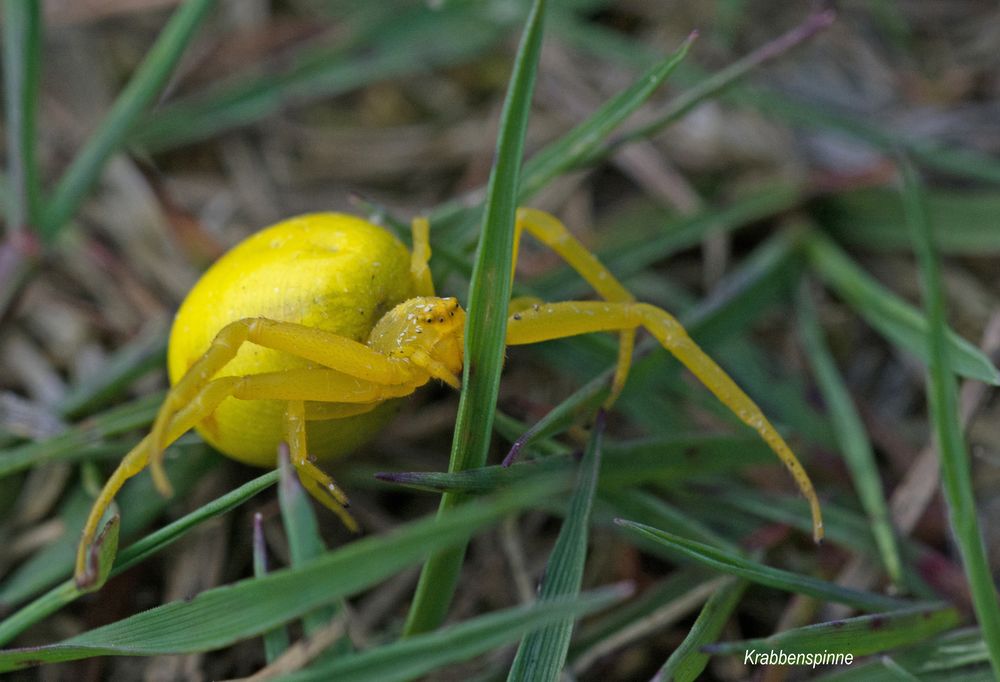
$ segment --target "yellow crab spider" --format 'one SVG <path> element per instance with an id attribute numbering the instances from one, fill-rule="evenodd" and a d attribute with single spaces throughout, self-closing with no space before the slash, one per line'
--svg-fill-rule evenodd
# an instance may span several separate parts
<path id="1" fill-rule="evenodd" d="M 354 216 L 324 213 L 294 217 L 255 234 L 229 251 L 204 274 L 179 308 L 170 337 L 167 364 L 172 385 L 149 434 L 129 452 L 107 482 L 89 514 L 78 551 L 75 572 L 77 583 L 84 586 L 96 579 L 91 549 L 101 519 L 125 480 L 149 466 L 158 490 L 167 495 L 171 489 L 162 467 L 163 450 L 192 427 L 226 456 L 257 466 L 274 467 L 278 443 L 287 442 L 291 460 L 303 485 L 354 531 L 358 526 L 346 509 L 348 497 L 313 460 L 347 453 L 372 437 L 392 414 L 392 403 L 435 378 L 458 389 L 463 361 L 465 313 L 454 298 L 436 297 L 429 269 L 429 225 L 423 218 L 412 221 L 413 253 L 388 231 Z M 512 300 L 506 334 L 507 345 L 526 344 L 600 331 L 619 332 L 620 349 L 608 405 L 614 402 L 628 375 L 636 329 L 644 327 L 745 423 L 758 432 L 785 465 L 810 504 L 816 541 L 824 534 L 819 504 L 809 478 L 790 448 L 752 400 L 691 339 L 675 317 L 652 305 L 636 302 L 629 292 L 555 217 L 536 209 L 520 208 L 516 219 L 515 258 L 523 230 L 558 253 L 604 300 L 545 303 L 524 299 Z"/>

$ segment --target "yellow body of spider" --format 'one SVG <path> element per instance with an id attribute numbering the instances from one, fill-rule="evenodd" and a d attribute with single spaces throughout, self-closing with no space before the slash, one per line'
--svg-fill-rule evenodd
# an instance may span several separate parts
<path id="1" fill-rule="evenodd" d="M 287 443 L 292 464 L 304 486 L 354 530 L 358 526 L 344 508 L 348 498 L 313 461 L 349 452 L 373 436 L 392 413 L 392 402 L 436 378 L 458 389 L 462 365 L 465 314 L 454 298 L 436 297 L 427 262 L 430 256 L 428 223 L 414 220 L 412 254 L 386 229 L 344 214 L 313 214 L 287 220 L 253 235 L 226 254 L 204 274 L 179 309 L 171 335 L 167 361 L 172 385 L 149 435 L 128 453 L 106 484 L 88 517 L 77 556 L 76 581 L 85 587 L 97 577 L 92 543 L 102 517 L 125 480 L 149 466 L 159 491 L 169 493 L 170 485 L 162 469 L 162 451 L 191 427 L 227 456 L 257 466 L 274 466 L 279 443 Z M 620 350 L 609 405 L 621 391 L 629 370 L 636 328 L 644 327 L 745 423 L 758 432 L 781 459 L 810 503 L 816 541 L 822 538 L 821 512 L 811 482 L 791 450 L 752 400 L 692 341 L 678 321 L 660 308 L 637 302 L 617 280 L 555 217 L 524 207 L 517 212 L 515 253 L 524 229 L 561 256 L 605 300 L 552 303 L 512 301 L 506 336 L 507 345 L 525 344 L 599 331 L 619 332 Z"/>
<path id="2" fill-rule="evenodd" d="M 168 370 L 172 386 L 202 357 L 220 330 L 234 321 L 259 317 L 302 325 L 364 343 L 376 323 L 394 306 L 415 296 L 416 287 L 411 276 L 411 257 L 405 246 L 387 231 L 355 217 L 341 214 L 310 214 L 287 220 L 256 233 L 234 247 L 206 271 L 184 300 L 175 317 L 168 348 Z M 282 439 L 285 405 L 277 400 L 242 400 L 228 398 L 195 427 L 205 440 L 227 456 L 255 466 L 274 466 L 277 442 Z M 380 409 L 350 418 L 309 421 L 306 431 L 311 452 L 321 458 L 352 451 L 372 437 L 391 415 L 391 409 Z M 279 372 L 316 366 L 303 358 L 247 342 L 215 377 Z"/>

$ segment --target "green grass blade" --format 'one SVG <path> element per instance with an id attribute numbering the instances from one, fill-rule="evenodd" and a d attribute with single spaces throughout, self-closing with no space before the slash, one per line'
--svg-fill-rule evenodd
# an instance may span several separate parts
<path id="1" fill-rule="evenodd" d="M 601 144 L 664 83 L 686 57 L 692 44 L 697 37 L 697 32 L 693 32 L 673 54 L 648 69 L 635 80 L 633 84 L 610 99 L 583 122 L 533 156 L 524 166 L 524 179 L 520 191 L 520 201 L 526 201 L 557 177 L 579 164 Z"/>
<path id="2" fill-rule="evenodd" d="M 929 353 L 926 341 L 928 333 L 928 319 L 872 278 L 832 241 L 815 231 L 803 234 L 803 243 L 811 265 L 824 282 L 830 287 L 874 328 L 893 343 L 929 362 Z M 979 349 L 946 327 L 944 332 L 954 370 L 960 375 L 995 385 L 1000 385 L 1000 372 Z"/>
<path id="3" fill-rule="evenodd" d="M 835 428 L 834 432 L 851 476 L 855 490 L 868 517 L 886 570 L 892 582 L 898 585 L 901 577 L 901 562 L 881 479 L 872 446 L 866 434 L 864 425 L 825 341 L 816 310 L 807 286 L 803 286 L 799 292 L 796 311 L 799 331 L 803 346 Z"/>
<path id="4" fill-rule="evenodd" d="M 415 679 L 451 663 L 459 662 L 500 647 L 514 640 L 525 632 L 567 619 L 575 619 L 609 606 L 629 594 L 632 589 L 619 587 L 597 590 L 579 595 L 573 600 L 562 599 L 539 602 L 533 605 L 508 609 L 488 614 L 429 633 L 416 635 L 357 654 L 346 656 L 329 665 L 319 666 L 281 678 L 286 682 L 325 682 L 329 680 L 350 680 L 354 682 L 392 682 Z"/>
<path id="5" fill-rule="evenodd" d="M 956 608 L 939 605 L 928 605 L 816 624 L 784 631 L 766 638 L 711 644 L 704 648 L 713 655 L 743 654 L 747 650 L 766 651 L 779 650 L 789 653 L 837 653 L 852 654 L 855 658 L 919 643 L 956 626 L 961 620 Z"/>
<path id="6" fill-rule="evenodd" d="M 121 457 L 131 448 L 132 440 L 121 443 L 108 443 L 107 439 L 151 424 L 163 399 L 163 393 L 155 393 L 124 405 L 110 409 L 75 426 L 64 433 L 42 441 L 24 444 L 0 451 L 0 478 L 52 461 L 78 461 L 99 456 Z"/>
<path id="7" fill-rule="evenodd" d="M 8 608 L 16 605 L 72 574 L 75 553 L 84 521 L 94 499 L 78 487 L 60 508 L 59 515 L 65 526 L 64 533 L 19 566 L 0 586 L 0 606 Z M 126 486 L 118 497 L 123 513 L 121 536 L 126 539 L 134 537 L 167 507 L 170 500 L 156 493 L 149 477 L 137 477 Z M 219 461 L 203 443 L 197 442 L 193 445 L 189 442 L 173 444 L 168 468 L 178 494 L 183 495 Z"/>
<path id="8" fill-rule="evenodd" d="M 440 10 L 418 5 L 410 8 L 400 8 L 358 31 L 349 45 L 303 49 L 293 56 L 289 67 L 278 73 L 264 73 L 218 84 L 148 114 L 129 136 L 129 143 L 148 151 L 159 151 L 210 138 L 222 132 L 257 121 L 289 106 L 339 94 L 391 78 L 397 78 L 432 68 L 448 66 L 488 48 L 504 36 L 507 26 L 500 22 L 484 20 L 475 7 L 450 7 Z"/>
<path id="9" fill-rule="evenodd" d="M 42 21 L 40 4 L 36 1 L 3 0 L 3 64 L 8 170 L 8 186 L 6 194 L 7 230 L 9 235 L 34 228 L 41 199 L 36 152 L 36 123 L 41 64 Z"/>
<path id="10" fill-rule="evenodd" d="M 963 435 L 958 409 L 957 389 L 952 362 L 954 355 L 948 343 L 944 297 L 940 273 L 927 216 L 923 209 L 920 183 L 911 165 L 903 160 L 903 196 L 920 268 L 928 322 L 927 347 L 930 358 L 928 376 L 928 396 L 932 423 L 941 462 L 942 485 L 949 510 L 949 517 L 962 558 L 972 597 L 974 609 L 986 643 L 994 673 L 1000 678 L 1000 606 L 978 523 L 969 457 Z"/>
<path id="11" fill-rule="evenodd" d="M 656 62 L 650 67 L 628 87 L 613 97 L 574 128 L 538 152 L 524 164 L 523 177 L 518 196 L 520 202 L 526 202 L 556 177 L 570 169 L 583 165 L 605 141 L 607 137 L 636 111 L 670 76 L 686 56 L 697 34 L 693 33 L 674 54 Z M 469 207 L 463 201 L 450 201 L 438 207 L 432 214 L 433 220 L 447 222 L 464 219 L 468 222 L 479 213 L 481 206 L 477 205 Z"/>
<path id="12" fill-rule="evenodd" d="M 963 149 L 916 134 L 907 134 L 873 125 L 871 116 L 851 113 L 781 95 L 765 87 L 753 90 L 746 89 L 737 94 L 736 101 L 751 106 L 766 115 L 770 115 L 796 125 L 812 129 L 835 130 L 885 152 L 903 150 L 926 167 L 992 183 L 1000 183 L 1000 162 L 993 156 L 967 149 Z"/>
<path id="13" fill-rule="evenodd" d="M 759 438 L 748 436 L 724 436 L 700 434 L 685 436 L 681 435 L 621 442 L 604 441 L 600 473 L 601 488 L 616 488 L 654 481 L 662 485 L 682 484 L 695 476 L 729 472 L 753 465 L 772 461 L 773 453 Z M 549 455 L 536 461 L 517 463 L 510 467 L 492 466 L 461 472 L 422 472 L 382 473 L 375 475 L 381 480 L 423 491 L 479 494 L 517 485 L 539 476 L 551 475 L 567 482 L 580 466 L 572 455 Z"/>
<path id="14" fill-rule="evenodd" d="M 870 249 L 885 250 L 911 250 L 912 244 L 902 203 L 897 191 L 886 188 L 865 188 L 852 191 L 839 193 L 822 201 L 821 212 L 823 225 L 837 241 Z M 935 247 L 942 252 L 980 257 L 987 254 L 1000 252 L 1000 228 L 995 217 L 1000 213 L 1000 196 L 995 189 L 990 191 L 976 191 L 936 190 L 925 192 L 925 209 L 933 230 Z"/>
<path id="15" fill-rule="evenodd" d="M 365 538 L 297 567 L 274 572 L 268 576 L 208 590 L 190 600 L 169 603 L 49 646 L 0 651 L 0 672 L 38 664 L 108 655 L 146 655 L 206 651 L 227 646 L 249 637 L 255 637 L 321 606 L 368 588 L 437 550 L 466 541 L 471 534 L 522 508 L 536 504 L 553 494 L 552 484 L 526 485 L 490 500 L 480 500 L 403 526 L 383 535 Z"/>
<path id="16" fill-rule="evenodd" d="M 266 576 L 268 572 L 267 545 L 263 530 L 263 517 L 259 512 L 254 514 L 253 527 L 253 559 L 254 577 L 259 578 Z M 287 626 L 282 625 L 264 633 L 263 638 L 266 662 L 270 664 L 289 648 L 290 641 Z"/>
<path id="17" fill-rule="evenodd" d="M 151 102 L 162 90 L 184 51 L 209 11 L 215 5 L 215 0 L 186 0 L 176 11 L 125 88 L 118 97 L 98 130 L 92 135 L 73 161 L 58 184 L 40 220 L 40 230 L 44 239 L 51 241 L 73 215 L 97 180 L 107 159 L 119 150 L 126 137 Z"/>
<path id="18" fill-rule="evenodd" d="M 605 642 L 612 641 L 621 633 L 648 619 L 658 611 L 672 603 L 683 601 L 689 595 L 706 591 L 708 585 L 717 579 L 712 573 L 701 568 L 691 566 L 678 569 L 665 578 L 652 585 L 645 587 L 637 597 L 619 605 L 582 626 L 573 641 L 570 651 L 570 659 L 575 662 L 578 658 L 599 647 Z"/>
<path id="19" fill-rule="evenodd" d="M 0 605 L 11 606 L 72 573 L 79 533 L 93 498 L 80 493 L 66 505 L 67 532 L 58 540 L 34 556 L 5 582 L 0 593 Z M 114 577 L 153 554 L 170 545 L 199 523 L 229 511 L 273 483 L 278 478 L 275 471 L 253 481 L 130 545 L 118 553 L 109 577 Z M 0 645 L 9 641 L 30 626 L 84 595 L 69 577 L 0 622 Z M 168 501 L 157 494 L 149 481 L 144 484 L 127 486 L 118 498 L 124 510 L 122 536 L 128 537 L 147 524 L 165 508 Z M 206 473 L 206 467 L 197 458 L 187 457 L 168 464 L 168 470 L 177 492 L 183 496 Z"/>
<path id="20" fill-rule="evenodd" d="M 278 471 L 271 471 L 252 480 L 227 493 L 128 546 L 119 553 L 114 570 L 113 575 L 117 575 L 173 543 L 199 524 L 222 515 L 231 511 L 274 484 L 278 478 Z M 172 481 L 176 476 L 171 472 Z"/>
<path id="21" fill-rule="evenodd" d="M 320 534 L 316 518 L 311 504 L 310 497 L 300 483 L 290 462 L 287 447 L 283 443 L 279 448 L 279 466 L 280 476 L 278 496 L 284 530 L 288 541 L 291 565 L 299 566 L 323 554 L 326 548 Z M 311 636 L 331 622 L 337 610 L 331 606 L 324 606 L 306 614 L 303 618 L 303 625 L 306 636 Z"/>
<path id="22" fill-rule="evenodd" d="M 74 419 L 82 417 L 118 398 L 133 381 L 150 371 L 164 367 L 166 363 L 166 353 L 169 330 L 166 324 L 154 324 L 146 329 L 137 337 L 115 351 L 97 372 L 72 387 L 54 408 L 64 417 Z"/>
<path id="23" fill-rule="evenodd" d="M 716 548 L 645 525 L 617 518 L 616 523 L 632 535 L 653 540 L 682 556 L 725 573 L 781 590 L 812 596 L 822 600 L 845 604 L 866 611 L 892 610 L 907 606 L 906 602 L 885 596 L 844 588 L 829 582 L 773 568 L 744 558 L 732 552 Z"/>
<path id="24" fill-rule="evenodd" d="M 625 279 L 661 261 L 668 256 L 701 243 L 709 235 L 730 232 L 795 208 L 805 197 L 803 187 L 785 182 L 776 182 L 738 199 L 723 208 L 711 207 L 694 215 L 676 220 L 666 220 L 662 230 L 652 237 L 648 235 L 610 250 L 602 250 L 597 253 L 598 259 L 621 279 Z M 532 281 L 533 289 L 542 297 L 550 300 L 571 299 L 587 289 L 578 276 L 566 267 L 550 275 Z"/>
<path id="25" fill-rule="evenodd" d="M 738 554 L 740 550 L 737 544 L 721 534 L 705 523 L 697 519 L 690 513 L 691 509 L 686 506 L 682 508 L 665 500 L 662 496 L 639 489 L 632 488 L 618 491 L 602 491 L 600 497 L 602 503 L 600 511 L 604 512 L 606 504 L 611 515 L 608 520 L 612 522 L 616 518 L 630 518 L 649 526 L 667 530 L 683 537 L 697 537 L 715 546 Z M 646 542 L 644 548 L 664 554 L 655 543 Z"/>
<path id="26" fill-rule="evenodd" d="M 918 679 L 939 682 L 992 682 L 995 678 L 988 665 L 981 665 L 988 661 L 986 649 L 979 630 L 974 628 L 957 629 L 892 655 L 897 665 Z M 830 682 L 894 682 L 901 679 L 894 671 L 886 670 L 877 658 L 870 662 L 845 668 L 818 678 Z"/>
<path id="27" fill-rule="evenodd" d="M 654 678 L 654 682 L 665 680 L 673 680 L 677 682 L 690 682 L 698 679 L 709 661 L 709 655 L 703 652 L 703 647 L 716 640 L 738 604 L 748 584 L 742 580 L 732 580 L 709 598 L 683 641 L 674 651 Z"/>
<path id="28" fill-rule="evenodd" d="M 449 467 L 450 472 L 482 467 L 486 460 L 505 349 L 505 329 L 511 286 L 513 231 L 524 143 L 541 46 L 545 0 L 536 0 L 527 21 L 501 117 L 495 164 L 489 180 L 483 226 L 470 287 L 465 335 L 465 353 L 462 387 Z M 433 629 L 443 621 L 454 591 L 466 548 L 462 545 L 430 558 L 422 571 L 406 625 L 406 633 L 413 634 Z M 462 498 L 446 493 L 441 500 L 441 512 L 453 506 Z"/>
<path id="29" fill-rule="evenodd" d="M 789 495 L 770 495 L 765 498 L 758 491 L 740 486 L 734 486 L 713 496 L 713 509 L 724 515 L 751 516 L 768 522 L 784 524 L 804 532 L 809 532 L 808 507 L 803 499 Z M 824 501 L 825 541 L 874 558 L 880 558 L 880 551 L 872 531 L 871 523 L 861 512 L 841 506 L 836 501 Z M 898 539 L 903 562 L 902 586 L 906 592 L 929 597 L 931 593 L 921 580 L 919 567 L 928 553 L 926 548 L 905 536 Z M 696 495 L 679 490 L 674 493 L 680 505 L 694 505 L 698 499 Z"/>
<path id="30" fill-rule="evenodd" d="M 909 672 L 893 660 L 887 656 L 883 656 L 880 661 L 881 665 L 890 673 L 896 677 L 901 682 L 920 682 L 919 678 Z"/>
<path id="31" fill-rule="evenodd" d="M 591 510 L 597 487 L 600 468 L 604 415 L 602 410 L 598 415 L 581 464 L 578 482 L 554 548 L 548 562 L 539 594 L 539 601 L 544 602 L 566 598 L 575 598 L 579 595 L 587 552 Z M 520 643 L 508 676 L 508 681 L 558 680 L 566 660 L 574 623 L 571 618 L 531 632 Z"/>
<path id="32" fill-rule="evenodd" d="M 635 140 L 649 138 L 670 124 L 678 120 L 703 102 L 716 97 L 762 65 L 784 54 L 791 49 L 808 40 L 831 25 L 836 17 L 832 10 L 814 12 L 799 25 L 717 72 L 700 80 L 695 86 L 673 101 L 667 110 L 651 121 L 639 127 L 597 151 L 597 159 L 606 157 L 625 144 Z"/>
<path id="33" fill-rule="evenodd" d="M 929 140 L 913 134 L 908 135 L 872 124 L 872 117 L 834 110 L 829 106 L 791 97 L 782 92 L 741 83 L 730 83 L 719 97 L 722 101 L 755 109 L 767 116 L 801 127 L 839 132 L 883 151 L 893 152 L 902 148 L 927 167 L 993 183 L 1000 182 L 1000 163 L 992 156 L 967 149 L 960 149 L 941 141 Z M 604 26 L 596 22 L 581 20 L 564 11 L 553 25 L 566 40 L 576 47 L 597 56 L 602 60 L 616 62 L 629 67 L 643 67 L 662 56 L 658 51 Z M 711 76 L 687 62 L 677 73 L 676 80 L 695 88 L 704 88 L 703 82 Z"/>

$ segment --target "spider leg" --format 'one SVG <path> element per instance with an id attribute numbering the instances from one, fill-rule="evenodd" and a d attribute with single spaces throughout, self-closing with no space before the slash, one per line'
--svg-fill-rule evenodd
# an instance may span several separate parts
<path id="1" fill-rule="evenodd" d="M 330 332 L 293 323 L 276 321 L 265 318 L 245 318 L 226 325 L 217 335 L 204 355 L 191 366 L 187 372 L 168 393 L 151 430 L 152 466 L 157 488 L 165 494 L 169 494 L 169 485 L 163 472 L 160 455 L 164 446 L 166 428 L 173 415 L 195 396 L 237 353 L 242 344 L 249 342 L 268 348 L 285 352 L 362 381 L 384 385 L 405 385 L 413 379 L 412 367 L 405 361 L 390 358 L 356 341 Z"/>
<path id="2" fill-rule="evenodd" d="M 124 458 L 103 487 L 91 510 L 84 527 L 76 559 L 75 575 L 78 585 L 86 585 L 93 577 L 87 565 L 87 552 L 92 544 L 101 520 L 117 493 L 128 479 L 142 471 L 150 463 L 152 437 L 151 433 L 141 440 Z M 185 408 L 173 416 L 166 430 L 164 447 L 168 446 L 200 421 L 212 413 L 221 401 L 230 395 L 239 381 L 240 377 L 224 377 L 210 382 L 204 386 Z M 164 477 L 163 483 L 169 484 Z"/>
<path id="3" fill-rule="evenodd" d="M 634 297 L 600 261 L 576 239 L 563 223 L 550 214 L 536 209 L 518 208 L 515 225 L 514 246 L 514 262 L 516 267 L 517 257 L 521 234 L 526 231 L 557 254 L 592 287 L 600 296 L 609 301 L 623 303 L 634 301 Z M 610 393 L 604 404 L 604 408 L 610 408 L 622 391 L 630 369 L 635 337 L 635 328 L 619 329 L 619 349 L 615 372 Z M 526 299 L 515 299 L 518 307 L 524 310 Z M 512 301 L 512 312 L 520 312 L 514 306 Z"/>
<path id="4" fill-rule="evenodd" d="M 381 400 L 369 403 L 334 403 L 310 402 L 305 404 L 305 417 L 306 421 L 317 420 L 341 419 L 366 413 L 371 411 L 381 404 Z"/>
<path id="5" fill-rule="evenodd" d="M 335 370 L 323 368 L 304 368 L 240 377 L 221 377 L 205 383 L 183 408 L 171 416 L 164 432 L 163 448 L 167 446 L 212 413 L 227 396 L 245 400 L 278 399 L 302 405 L 304 401 L 335 402 L 345 413 L 355 404 L 359 407 L 355 414 L 370 410 L 385 400 L 410 394 L 416 387 L 410 384 L 385 385 L 351 376 Z M 126 481 L 149 466 L 155 482 L 157 476 L 163 477 L 156 485 L 169 491 L 169 483 L 162 469 L 162 449 L 154 449 L 152 432 L 127 454 L 108 480 L 94 504 L 86 522 L 77 555 L 76 574 L 78 583 L 84 586 L 88 581 L 87 552 L 94 539 L 101 519 L 117 493 Z M 305 458 L 304 421 L 313 415 L 313 408 L 307 415 L 304 406 L 301 411 L 302 433 L 301 441 L 288 440 L 293 463 L 302 478 L 304 472 L 309 481 L 302 482 L 320 501 L 329 506 L 331 497 L 342 505 L 347 501 L 345 496 L 341 502 L 333 492 L 333 480 Z M 299 434 L 298 425 L 292 428 L 286 411 L 286 433 Z M 357 527 L 348 514 L 344 524 L 351 528 Z M 343 520 L 346 513 L 341 505 L 339 510 L 331 507 Z M 320 419 L 333 416 L 320 414 Z"/>
<path id="6" fill-rule="evenodd" d="M 756 431 L 777 455 L 791 474 L 811 508 L 814 538 L 818 542 L 823 538 L 823 526 L 819 502 L 807 473 L 784 440 L 753 401 L 690 337 L 682 325 L 669 313 L 652 305 L 640 303 L 602 302 L 585 301 L 555 303 L 536 306 L 512 316 L 507 325 L 507 345 L 515 345 L 532 343 L 599 331 L 617 331 L 644 327 L 742 421 Z"/>
<path id="7" fill-rule="evenodd" d="M 411 260 L 411 275 L 414 283 L 416 296 L 435 296 L 435 291 L 430 269 L 428 264 L 431 254 L 429 235 L 429 223 L 427 219 L 422 217 L 416 217 L 411 224 L 412 241 Z"/>
<path id="8" fill-rule="evenodd" d="M 285 412 L 284 428 L 286 441 L 289 447 L 289 456 L 301 483 L 315 498 L 336 514 L 348 529 L 353 532 L 358 532 L 359 528 L 354 518 L 345 510 L 349 504 L 347 496 L 331 477 L 309 460 L 306 441 L 306 416 L 304 402 L 300 400 L 289 400 Z"/>

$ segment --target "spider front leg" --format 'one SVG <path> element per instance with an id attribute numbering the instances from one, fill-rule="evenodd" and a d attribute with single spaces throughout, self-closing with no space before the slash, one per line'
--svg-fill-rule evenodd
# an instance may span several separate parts
<path id="1" fill-rule="evenodd" d="M 634 297 L 602 263 L 553 215 L 536 209 L 522 207 L 517 210 L 515 226 L 513 260 L 516 267 L 521 235 L 526 231 L 558 255 L 605 300 L 621 303 L 634 302 Z M 610 394 L 603 405 L 609 410 L 623 390 L 631 365 L 635 336 L 635 328 L 619 329 L 619 351 Z M 511 314 L 527 307 L 522 299 L 515 299 L 511 308 Z"/>
<path id="2" fill-rule="evenodd" d="M 382 385 L 395 385 L 409 383 L 413 377 L 412 369 L 407 363 L 391 358 L 351 339 L 326 331 L 297 324 L 261 318 L 245 318 L 228 324 L 218 333 L 206 353 L 190 367 L 187 372 L 168 393 L 151 430 L 151 470 L 156 487 L 164 495 L 170 495 L 170 485 L 162 467 L 162 454 L 164 447 L 166 428 L 173 416 L 199 394 L 203 387 L 234 358 L 244 343 L 251 343 L 290 354 L 308 360 L 350 376 Z"/>
<path id="3" fill-rule="evenodd" d="M 123 459 L 104 486 L 92 507 L 83 529 L 75 563 L 75 578 L 78 585 L 82 587 L 90 584 L 96 576 L 96 567 L 88 566 L 88 554 L 97 532 L 101 519 L 126 481 L 149 466 L 153 440 L 151 433 L 141 440 Z M 173 416 L 165 430 L 164 449 L 206 417 L 211 414 L 222 400 L 232 394 L 240 377 L 226 377 L 209 382 L 185 408 Z"/>
<path id="4" fill-rule="evenodd" d="M 690 337 L 682 325 L 669 313 L 652 305 L 641 303 L 588 302 L 567 302 L 537 305 L 516 314 L 507 322 L 507 345 L 521 345 L 600 331 L 617 331 L 644 327 L 742 421 L 756 431 L 772 449 L 792 475 L 798 487 L 809 503 L 812 515 L 814 539 L 819 543 L 824 533 L 819 502 L 807 473 L 785 441 L 753 401 Z"/>
<path id="5" fill-rule="evenodd" d="M 356 530 L 357 525 L 344 508 L 347 498 L 329 476 L 309 461 L 305 441 L 305 422 L 307 418 L 328 416 L 335 410 L 305 409 L 305 401 L 337 404 L 336 410 L 345 415 L 352 412 L 350 405 L 357 405 L 355 414 L 369 410 L 372 406 L 389 399 L 408 395 L 416 389 L 414 383 L 385 384 L 358 378 L 336 370 L 321 368 L 302 368 L 240 377 L 221 377 L 208 382 L 178 411 L 169 418 L 161 445 L 154 446 L 152 433 L 145 438 L 127 454 L 107 482 L 93 505 L 83 531 L 76 562 L 76 579 L 79 585 L 87 585 L 94 577 L 87 558 L 101 519 L 117 493 L 128 479 L 154 464 L 162 451 L 153 448 L 168 446 L 210 414 L 228 397 L 246 400 L 286 400 L 290 406 L 286 411 L 285 431 L 292 460 L 305 487 L 338 515 L 349 529 Z"/>

